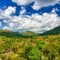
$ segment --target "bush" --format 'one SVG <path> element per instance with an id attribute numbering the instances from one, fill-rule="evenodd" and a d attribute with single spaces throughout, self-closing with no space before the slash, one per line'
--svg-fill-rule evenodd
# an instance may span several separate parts
<path id="1" fill-rule="evenodd" d="M 26 54 L 28 60 L 41 60 L 41 53 L 42 55 L 41 51 L 42 50 L 40 50 L 36 47 L 32 47 L 31 49 L 31 47 L 27 49 L 30 49 L 25 51 L 27 51 Z"/>

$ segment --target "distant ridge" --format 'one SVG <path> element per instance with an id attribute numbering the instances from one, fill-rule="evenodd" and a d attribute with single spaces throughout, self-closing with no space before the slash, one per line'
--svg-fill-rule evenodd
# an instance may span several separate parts
<path id="1" fill-rule="evenodd" d="M 53 35 L 60 34 L 60 26 L 58 27 L 57 27 L 44 33 L 42 34 L 45 35 Z"/>
<path id="2" fill-rule="evenodd" d="M 39 34 L 34 32 L 28 31 L 20 33 L 18 32 L 13 32 L 9 30 L 0 30 L 0 36 L 13 37 L 13 36 L 17 37 L 21 37 L 19 36 L 24 37 L 28 37 L 36 35 L 38 36 L 38 35 L 42 36 L 40 35 L 55 35 L 60 34 L 60 26 L 58 27 L 57 27 L 44 33 L 43 34 Z"/>
<path id="3" fill-rule="evenodd" d="M 9 30 L 0 30 L 0 36 L 12 37 L 10 38 L 15 37 L 22 37 L 27 38 L 31 37 L 35 35 L 37 35 L 37 33 L 28 31 L 20 33 L 18 32 L 13 32 Z"/>
<path id="4" fill-rule="evenodd" d="M 20 36 L 14 32 L 13 32 L 9 30 L 0 30 L 0 36 L 12 37 L 13 37 L 16 36 L 14 37 Z"/>
<path id="5" fill-rule="evenodd" d="M 7 30 L 0 30 L 3 32 L 11 32 L 13 31 Z"/>
<path id="6" fill-rule="evenodd" d="M 28 31 L 21 33 L 24 35 L 29 35 L 29 36 L 33 35 L 37 35 L 39 34 L 34 32 Z"/>

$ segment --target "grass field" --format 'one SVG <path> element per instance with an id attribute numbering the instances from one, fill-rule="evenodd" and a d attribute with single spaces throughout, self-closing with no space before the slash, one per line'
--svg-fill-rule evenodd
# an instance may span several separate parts
<path id="1" fill-rule="evenodd" d="M 49 35 L 40 35 L 35 33 L 29 32 L 27 32 L 19 34 L 9 31 L 2 31 L 1 29 L 0 34 L 0 60 L 60 60 L 60 34 L 51 35 L 47 34 Z"/>

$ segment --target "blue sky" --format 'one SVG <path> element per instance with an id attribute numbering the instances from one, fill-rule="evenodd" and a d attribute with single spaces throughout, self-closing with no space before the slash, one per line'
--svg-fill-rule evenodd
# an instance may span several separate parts
<path id="1" fill-rule="evenodd" d="M 58 3 L 52 6 L 43 7 L 40 9 L 36 11 L 37 10 L 32 9 L 31 5 L 33 5 L 33 3 L 32 3 L 26 6 L 25 7 L 27 11 L 27 15 L 30 11 L 30 14 L 34 13 L 38 13 L 42 12 L 40 13 L 49 12 L 47 13 L 52 12 L 50 11 L 54 8 L 57 8 L 59 11 L 56 11 L 56 12 L 60 17 L 60 3 L 59 5 Z M 13 6 L 14 7 L 15 5 L 16 9 L 16 13 L 14 14 L 18 15 L 20 10 L 21 10 L 21 6 L 20 6 L 15 3 L 11 1 L 13 0 L 0 0 L 0 9 L 5 9 L 9 6 Z"/>
<path id="2" fill-rule="evenodd" d="M 59 0 L 0 0 L 0 10 L 1 10 L 0 14 L 1 12 L 0 17 L 0 29 L 8 29 L 8 30 L 21 32 L 21 30 L 25 31 L 29 30 L 30 31 L 40 32 L 40 33 L 44 32 L 48 30 L 50 30 L 58 26 L 60 26 L 59 22 L 60 22 L 59 18 L 60 20 L 60 4 Z M 50 19 L 51 17 L 51 21 Z M 13 22 L 10 22 L 11 21 Z M 45 22 L 47 23 L 44 23 Z M 53 24 L 55 25 L 52 25 Z"/>

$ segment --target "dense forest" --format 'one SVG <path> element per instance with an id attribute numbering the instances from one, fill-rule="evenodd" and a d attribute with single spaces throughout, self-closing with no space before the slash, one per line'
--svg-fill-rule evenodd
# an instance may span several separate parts
<path id="1" fill-rule="evenodd" d="M 0 30 L 0 60 L 60 60 L 60 34 L 49 34 L 51 33 L 47 34 L 45 33 L 44 35 L 36 34 L 38 33 L 28 32 L 30 31 L 23 33 L 19 33 L 21 34 L 16 33 L 6 30 Z"/>

